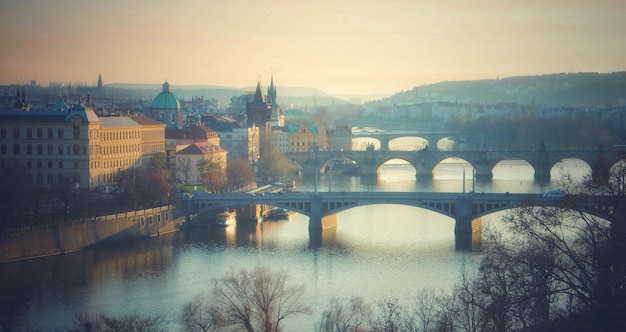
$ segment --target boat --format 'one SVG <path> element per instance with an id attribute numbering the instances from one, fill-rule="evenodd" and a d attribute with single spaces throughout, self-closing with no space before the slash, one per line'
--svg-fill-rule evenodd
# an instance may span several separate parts
<path id="1" fill-rule="evenodd" d="M 290 216 L 290 212 L 286 210 L 281 208 L 277 208 L 277 209 L 272 210 L 266 215 L 265 219 L 268 220 L 288 220 Z"/>
<path id="2" fill-rule="evenodd" d="M 235 225 L 237 221 L 236 218 L 236 211 L 232 211 L 226 210 L 225 211 L 217 213 L 216 216 L 216 225 L 221 226 L 226 226 Z"/>

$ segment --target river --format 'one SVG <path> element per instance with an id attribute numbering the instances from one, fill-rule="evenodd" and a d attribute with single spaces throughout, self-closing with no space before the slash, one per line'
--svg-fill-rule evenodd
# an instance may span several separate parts
<path id="1" fill-rule="evenodd" d="M 313 331 L 322 311 L 333 297 L 346 298 L 359 295 L 370 302 L 394 298 L 408 303 L 422 288 L 450 289 L 458 279 L 463 268 L 474 268 L 481 254 L 454 250 L 454 220 L 436 213 L 413 207 L 393 205 L 376 205 L 355 208 L 339 213 L 337 229 L 325 231 L 322 244 L 309 242 L 308 217 L 296 214 L 288 221 L 267 222 L 254 226 L 238 225 L 224 229 L 192 229 L 104 249 L 91 250 L 0 265 L 2 311 L 18 318 L 22 326 L 35 327 L 44 331 L 57 331 L 68 325 L 78 312 L 103 312 L 114 316 L 130 313 L 164 316 L 167 330 L 178 330 L 181 308 L 196 295 L 212 290 L 212 281 L 228 272 L 259 265 L 287 270 L 291 282 L 304 284 L 306 288 L 305 299 L 312 307 L 312 314 L 284 321 L 285 330 Z M 471 167 L 459 160 L 450 160 L 437 168 L 432 180 L 415 179 L 413 167 L 393 161 L 385 165 L 377 179 L 364 179 L 342 175 L 320 176 L 317 183 L 317 191 L 398 191 L 497 192 L 541 192 L 559 185 L 557 180 L 544 184 L 535 183 L 531 170 L 522 162 L 506 162 L 494 168 L 494 180 L 474 183 L 471 178 Z M 561 167 L 554 167 L 553 178 L 564 170 L 580 178 L 590 170 L 583 161 L 569 160 Z M 315 178 L 296 178 L 297 191 L 315 192 Z M 483 223 L 498 222 L 498 213 L 483 218 Z"/>

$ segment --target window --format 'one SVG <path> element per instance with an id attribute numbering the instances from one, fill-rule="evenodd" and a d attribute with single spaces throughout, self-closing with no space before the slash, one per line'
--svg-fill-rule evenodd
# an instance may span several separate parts
<path id="1" fill-rule="evenodd" d="M 38 174 L 37 175 L 37 185 L 42 185 L 43 183 L 43 177 L 41 173 L 40 173 Z"/>
<path id="2" fill-rule="evenodd" d="M 47 177 L 47 183 L 48 185 L 52 185 L 53 183 L 53 176 L 52 174 L 48 174 Z"/>
<path id="3" fill-rule="evenodd" d="M 30 128 L 27 128 L 27 133 L 26 131 L 27 135 L 27 138 L 32 138 L 32 128 L 28 127 Z"/>
<path id="4" fill-rule="evenodd" d="M 58 153 L 59 155 L 63 155 L 64 153 L 64 149 L 62 144 L 59 144 L 58 147 Z"/>
<path id="5" fill-rule="evenodd" d="M 58 128 L 58 138 L 63 138 L 64 136 L 63 128 Z"/>
<path id="6" fill-rule="evenodd" d="M 1 129 L 0 127 L 0 138 L 6 138 L 6 128 L 2 127 Z"/>
<path id="7" fill-rule="evenodd" d="M 41 128 L 37 128 L 37 138 L 43 138 L 43 129 Z"/>
<path id="8" fill-rule="evenodd" d="M 27 154 L 30 155 L 31 155 L 33 151 L 32 146 L 33 145 L 29 144 L 27 146 Z"/>
<path id="9" fill-rule="evenodd" d="M 49 144 L 47 148 L 47 151 L 48 155 L 53 155 L 53 145 L 51 144 Z"/>
<path id="10" fill-rule="evenodd" d="M 60 161 L 58 163 L 58 168 L 61 169 L 63 168 L 63 163 L 64 162 Z"/>
<path id="11" fill-rule="evenodd" d="M 37 168 L 41 169 L 42 167 L 42 161 L 37 161 Z"/>
<path id="12" fill-rule="evenodd" d="M 19 127 L 14 127 L 13 130 L 13 138 L 19 138 L 20 136 L 20 131 Z"/>
<path id="13" fill-rule="evenodd" d="M 74 122 L 73 125 L 73 137 L 74 139 L 78 139 L 80 136 L 80 123 L 76 122 Z"/>
<path id="14" fill-rule="evenodd" d="M 74 169 L 78 169 L 79 167 L 79 162 L 75 161 L 74 164 Z"/>
<path id="15" fill-rule="evenodd" d="M 20 145 L 18 144 L 14 144 L 13 150 L 13 154 L 17 155 L 20 154 Z"/>
<path id="16" fill-rule="evenodd" d="M 79 155 L 80 153 L 80 146 L 78 144 L 74 144 L 73 149 L 73 155 Z"/>
<path id="17" fill-rule="evenodd" d="M 2 155 L 6 154 L 6 146 L 5 144 L 1 144 L 0 147 L 0 154 L 4 154 Z"/>
<path id="18" fill-rule="evenodd" d="M 52 161 L 48 161 L 47 166 L 47 168 L 51 169 L 52 167 L 53 169 L 53 163 Z"/>
<path id="19" fill-rule="evenodd" d="M 48 128 L 47 133 L 47 137 L 49 138 L 53 138 L 53 130 L 52 128 Z"/>
<path id="20" fill-rule="evenodd" d="M 43 153 L 43 147 L 40 143 L 37 147 L 37 153 L 38 155 L 42 155 Z"/>

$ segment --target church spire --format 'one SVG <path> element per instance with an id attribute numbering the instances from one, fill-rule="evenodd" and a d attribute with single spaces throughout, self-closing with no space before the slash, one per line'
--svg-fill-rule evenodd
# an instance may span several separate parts
<path id="1" fill-rule="evenodd" d="M 98 89 L 101 90 L 103 86 L 102 77 L 101 79 L 101 74 L 99 74 L 97 85 Z"/>
<path id="2" fill-rule="evenodd" d="M 273 74 L 272 72 L 271 78 L 270 87 L 269 85 L 267 96 L 267 103 L 272 104 L 272 106 L 275 106 L 276 104 L 276 96 L 277 98 L 276 88 L 274 84 L 273 78 Z"/>
<path id="3" fill-rule="evenodd" d="M 253 101 L 255 103 L 265 103 L 265 97 L 263 94 L 262 88 L 261 86 L 261 82 L 260 77 L 256 88 L 256 89 Z"/>

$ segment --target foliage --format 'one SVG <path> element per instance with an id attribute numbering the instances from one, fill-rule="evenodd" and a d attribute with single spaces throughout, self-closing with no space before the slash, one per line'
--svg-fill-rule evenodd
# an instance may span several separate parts
<path id="1" fill-rule="evenodd" d="M 286 177 L 295 172 L 295 168 L 291 166 L 289 159 L 284 156 L 279 150 L 274 147 L 268 147 L 270 148 L 265 148 L 261 151 L 261 155 L 259 159 L 258 177 L 263 178 L 282 177 Z"/>
<path id="2" fill-rule="evenodd" d="M 82 332 L 86 331 L 91 332 L 156 332 L 167 331 L 161 327 L 164 320 L 162 317 L 156 316 L 145 317 L 135 313 L 129 314 L 119 317 L 109 316 L 103 313 L 92 315 L 85 313 L 77 314 L 74 320 L 73 325 L 65 330 L 69 332 Z"/>
<path id="3" fill-rule="evenodd" d="M 199 161 L 196 166 L 199 174 L 201 174 L 202 182 L 209 192 L 219 192 L 223 190 L 226 184 L 226 175 L 225 171 L 221 162 L 215 158 L 211 158 L 207 159 L 203 159 Z"/>
<path id="4" fill-rule="evenodd" d="M 14 226 L 12 223 L 16 220 L 23 221 L 31 211 L 30 192 L 30 186 L 27 179 L 27 172 L 26 168 L 20 165 L 9 162 L 6 166 L 0 170 L 0 230 L 8 226 Z"/>
<path id="5" fill-rule="evenodd" d="M 171 189 L 169 185 L 161 174 L 151 172 L 147 167 L 140 167 L 138 168 L 133 168 L 120 172 L 118 179 L 118 188 L 117 195 L 119 202 L 129 208 L 138 209 L 151 207 L 169 204 L 171 193 Z"/>
<path id="6" fill-rule="evenodd" d="M 252 167 L 246 159 L 240 158 L 228 159 L 227 176 L 227 180 L 229 188 L 239 188 L 249 183 L 254 182 L 255 178 L 254 171 Z"/>

